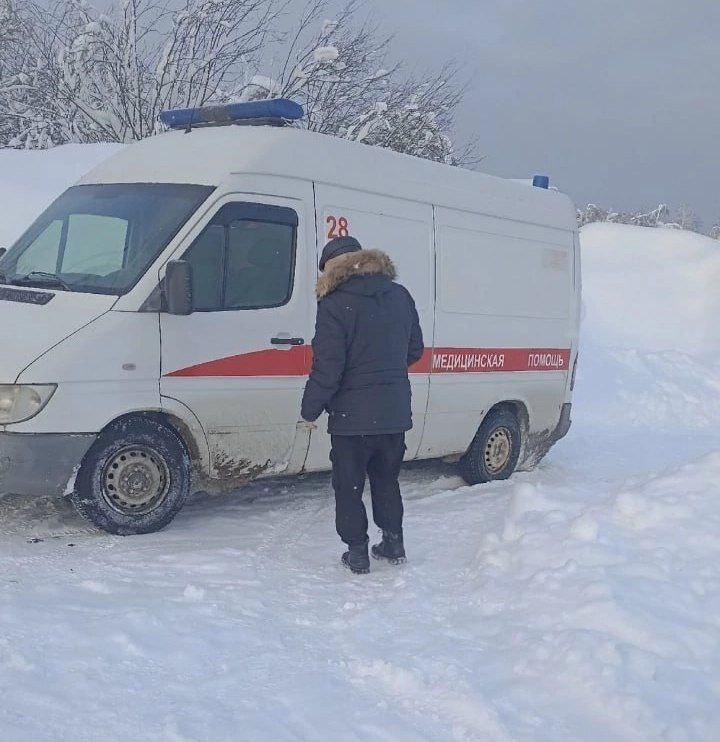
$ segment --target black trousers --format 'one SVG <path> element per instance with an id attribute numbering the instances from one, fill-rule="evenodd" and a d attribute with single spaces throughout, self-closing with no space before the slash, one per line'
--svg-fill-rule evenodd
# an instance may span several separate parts
<path id="1" fill-rule="evenodd" d="M 398 479 L 405 450 L 405 433 L 384 435 L 349 436 L 331 435 L 332 447 L 330 458 L 332 462 L 332 479 L 336 501 L 336 528 L 339 536 L 348 545 L 363 544 L 367 538 L 368 520 L 362 498 L 367 475 L 370 484 L 374 523 L 380 528 L 397 534 L 402 530 L 403 506 Z"/>

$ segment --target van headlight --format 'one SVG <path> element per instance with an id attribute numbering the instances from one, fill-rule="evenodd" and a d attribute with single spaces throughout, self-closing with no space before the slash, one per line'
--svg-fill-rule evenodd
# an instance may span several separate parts
<path id="1" fill-rule="evenodd" d="M 25 384 L 18 385 L 0 384 L 0 425 L 19 423 L 30 419 L 39 413 L 46 405 L 58 386 L 53 384 L 29 385 Z"/>

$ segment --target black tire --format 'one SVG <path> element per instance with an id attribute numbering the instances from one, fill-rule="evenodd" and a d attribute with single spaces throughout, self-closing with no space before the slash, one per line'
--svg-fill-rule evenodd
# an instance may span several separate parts
<path id="1" fill-rule="evenodd" d="M 460 460 L 459 465 L 460 474 L 469 485 L 510 478 L 516 467 L 520 456 L 522 442 L 520 424 L 515 414 L 509 408 L 503 407 L 489 413 L 484 420 L 468 450 Z"/>
<path id="2" fill-rule="evenodd" d="M 136 416 L 118 421 L 101 433 L 86 455 L 78 473 L 74 490 L 70 498 L 79 513 L 98 528 L 110 533 L 123 536 L 156 532 L 167 526 L 183 506 L 189 490 L 191 466 L 186 447 L 176 432 L 153 416 Z"/>

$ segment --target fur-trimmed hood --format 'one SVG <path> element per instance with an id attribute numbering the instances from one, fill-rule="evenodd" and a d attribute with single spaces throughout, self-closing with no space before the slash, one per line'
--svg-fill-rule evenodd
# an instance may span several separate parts
<path id="1" fill-rule="evenodd" d="M 383 275 L 393 280 L 398 276 L 393 262 L 387 254 L 379 250 L 362 250 L 343 254 L 329 261 L 324 272 L 317 281 L 316 292 L 318 300 L 327 296 L 349 279 L 358 276 Z"/>

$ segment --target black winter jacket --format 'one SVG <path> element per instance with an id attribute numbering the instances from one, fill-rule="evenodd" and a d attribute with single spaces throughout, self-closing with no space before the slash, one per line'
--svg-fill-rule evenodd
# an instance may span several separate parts
<path id="1" fill-rule="evenodd" d="M 414 302 L 408 290 L 394 282 L 396 272 L 392 261 L 385 253 L 375 250 L 364 250 L 340 256 L 329 263 L 317 286 L 318 303 L 316 328 L 313 343 L 313 366 L 302 401 L 302 418 L 314 422 L 326 409 L 329 413 L 328 432 L 337 435 L 363 435 L 401 433 L 412 428 L 411 393 L 407 368 L 421 358 L 424 349 L 422 334 Z"/>

